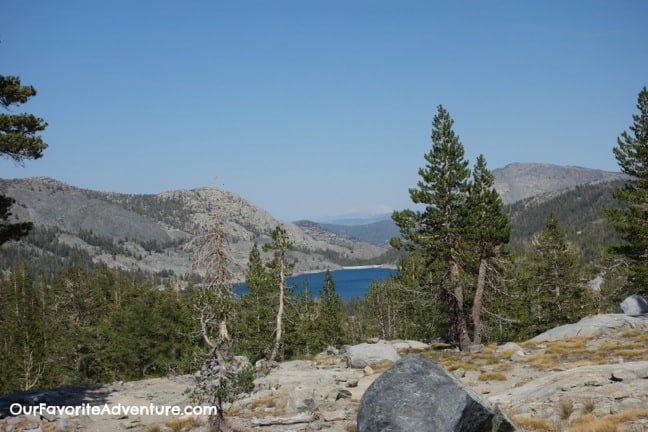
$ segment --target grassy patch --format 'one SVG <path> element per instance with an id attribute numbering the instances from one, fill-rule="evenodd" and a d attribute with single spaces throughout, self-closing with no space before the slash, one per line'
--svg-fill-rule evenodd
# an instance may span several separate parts
<path id="1" fill-rule="evenodd" d="M 535 418 L 525 414 L 520 414 L 512 417 L 512 421 L 520 428 L 523 430 L 540 431 L 545 431 L 552 432 L 556 430 L 553 424 L 548 421 L 549 420 L 539 418 Z"/>
<path id="2" fill-rule="evenodd" d="M 479 375 L 478 379 L 481 381 L 506 381 L 507 379 L 506 375 L 500 372 L 484 372 Z"/>
<path id="3" fill-rule="evenodd" d="M 617 426 L 611 419 L 605 418 L 599 418 L 591 414 L 583 414 L 575 419 L 570 426 L 569 432 L 617 432 Z"/>
<path id="4" fill-rule="evenodd" d="M 557 356 L 554 354 L 539 354 L 535 355 L 530 355 L 519 359 L 520 362 L 527 363 L 536 368 L 543 369 L 552 369 L 558 366 L 557 360 Z"/>
<path id="5" fill-rule="evenodd" d="M 646 353 L 646 349 L 635 349 L 621 348 L 623 349 L 618 349 L 614 351 L 614 355 L 621 357 L 628 357 L 632 358 L 639 357 L 645 354 Z"/>
<path id="6" fill-rule="evenodd" d="M 629 329 L 620 333 L 620 336 L 626 338 L 633 338 L 642 335 L 642 331 L 639 329 Z"/>

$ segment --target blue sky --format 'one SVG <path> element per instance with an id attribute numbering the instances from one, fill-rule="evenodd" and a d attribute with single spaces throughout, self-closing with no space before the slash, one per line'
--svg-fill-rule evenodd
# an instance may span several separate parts
<path id="1" fill-rule="evenodd" d="M 440 103 L 450 112 L 471 164 L 483 152 L 491 170 L 513 162 L 543 162 L 618 171 L 612 152 L 617 136 L 631 125 L 638 93 L 648 82 L 648 2 L 643 0 L 495 1 L 282 1 L 189 1 L 137 0 L 95 1 L 7 0 L 0 16 L 0 75 L 17 75 L 37 88 L 38 95 L 16 111 L 32 112 L 50 123 L 43 137 L 50 144 L 42 159 L 17 166 L 7 159 L 0 159 L 0 178 L 49 176 L 78 187 L 128 193 L 150 193 L 215 185 L 236 193 L 284 220 L 324 217 L 358 212 L 373 213 L 411 207 L 408 189 L 416 184 L 424 153 L 429 152 L 431 121 Z"/>

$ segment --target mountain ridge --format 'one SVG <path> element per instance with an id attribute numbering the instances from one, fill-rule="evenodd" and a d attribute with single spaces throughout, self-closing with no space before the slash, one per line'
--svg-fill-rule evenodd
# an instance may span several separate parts
<path id="1" fill-rule="evenodd" d="M 379 263 L 387 248 L 339 236 L 328 240 L 320 237 L 291 223 L 277 220 L 267 212 L 234 193 L 211 187 L 202 187 L 190 190 L 165 191 L 159 194 L 124 194 L 81 189 L 50 178 L 37 177 L 17 180 L 0 180 L 0 192 L 17 200 L 12 210 L 12 220 L 32 221 L 38 229 L 49 229 L 55 231 L 58 242 L 82 248 L 90 253 L 94 262 L 102 262 L 112 267 L 158 272 L 167 270 L 186 275 L 191 267 L 192 251 L 189 243 L 192 238 L 210 232 L 214 226 L 214 214 L 221 212 L 228 235 L 236 273 L 243 274 L 250 250 L 255 243 L 261 245 L 271 240 L 272 229 L 281 224 L 285 227 L 294 245 L 289 257 L 296 262 L 295 272 L 332 269 L 352 264 Z M 87 242 L 88 232 L 95 237 L 119 246 L 117 253 L 94 247 Z"/>
<path id="2" fill-rule="evenodd" d="M 189 244 L 192 238 L 211 231 L 215 212 L 222 214 L 229 237 L 236 274 L 244 273 L 250 251 L 254 244 L 261 245 L 271 240 L 271 231 L 278 225 L 285 226 L 294 245 L 290 257 L 296 264 L 295 273 L 330 270 L 352 265 L 395 264 L 397 256 L 387 245 L 387 240 L 399 233 L 391 220 L 362 225 L 338 225 L 301 221 L 294 223 L 277 220 L 269 213 L 234 193 L 211 187 L 165 191 L 157 194 L 127 194 L 78 188 L 48 177 L 34 177 L 25 179 L 0 180 L 0 192 L 16 199 L 12 220 L 33 221 L 38 230 L 48 230 L 53 243 L 84 251 L 95 262 L 102 262 L 112 267 L 156 273 L 164 272 L 187 276 L 191 267 L 192 251 Z M 548 164 L 515 163 L 493 170 L 495 186 L 505 202 L 532 198 L 537 203 L 578 186 L 627 178 L 622 174 L 579 167 L 565 167 Z M 38 253 L 56 253 L 34 245 Z"/>

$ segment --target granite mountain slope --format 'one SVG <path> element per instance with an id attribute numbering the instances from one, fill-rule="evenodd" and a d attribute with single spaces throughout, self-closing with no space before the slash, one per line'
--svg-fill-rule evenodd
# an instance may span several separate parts
<path id="1" fill-rule="evenodd" d="M 226 231 L 230 237 L 230 245 L 238 274 L 244 272 L 249 252 L 255 243 L 261 245 L 270 240 L 272 229 L 281 224 L 286 228 L 295 246 L 290 256 L 296 263 L 295 272 L 304 272 L 357 264 L 380 263 L 386 248 L 353 239 L 335 235 L 326 238 L 288 222 L 277 220 L 267 212 L 233 193 L 211 187 L 163 192 L 155 195 L 119 194 L 80 189 L 52 179 L 40 177 L 17 180 L 0 180 L 0 192 L 17 199 L 12 211 L 15 219 L 34 222 L 37 229 L 54 232 L 58 242 L 86 251 L 95 262 L 103 262 L 113 267 L 150 272 L 172 271 L 176 275 L 186 274 L 190 270 L 192 257 L 191 239 L 212 231 L 215 213 L 220 213 L 225 221 Z"/>

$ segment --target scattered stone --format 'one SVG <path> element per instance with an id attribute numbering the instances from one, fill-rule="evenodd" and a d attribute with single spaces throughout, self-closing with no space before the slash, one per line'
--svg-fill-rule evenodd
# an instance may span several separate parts
<path id="1" fill-rule="evenodd" d="M 359 380 L 355 378 L 351 379 L 349 379 L 346 383 L 346 387 L 350 388 L 354 388 L 358 386 Z"/>
<path id="2" fill-rule="evenodd" d="M 496 412 L 485 399 L 466 388 L 440 366 L 423 356 L 415 353 L 398 361 L 372 384 L 363 395 L 358 412 L 357 432 L 382 431 L 403 432 L 416 431 L 420 432 L 446 430 L 450 431 L 479 432 L 488 430 L 513 431 L 514 427 L 506 420 L 495 422 Z M 494 422 L 499 424 L 493 429 Z"/>
<path id="3" fill-rule="evenodd" d="M 347 363 L 350 367 L 362 369 L 367 366 L 375 367 L 380 366 L 388 362 L 396 362 L 400 357 L 393 345 L 383 341 L 382 342 L 373 344 L 365 343 L 348 347 L 346 355 L 347 355 Z"/>
<path id="4" fill-rule="evenodd" d="M 291 415 L 308 412 L 309 413 L 313 411 L 316 407 L 316 392 L 314 388 L 306 387 L 299 387 L 292 391 L 289 395 L 285 410 L 287 414 Z"/>
<path id="5" fill-rule="evenodd" d="M 639 316 L 643 314 L 648 314 L 648 303 L 644 298 L 640 296 L 635 294 L 628 297 L 621 302 L 620 306 L 624 313 L 625 314 L 631 316 Z"/>
<path id="6" fill-rule="evenodd" d="M 352 393 L 348 390 L 341 388 L 336 388 L 332 390 L 328 394 L 327 398 L 330 400 L 334 400 L 336 401 L 342 399 L 349 399 L 352 397 Z"/>
<path id="7" fill-rule="evenodd" d="M 372 367 L 370 366 L 366 366 L 363 370 L 364 375 L 367 376 L 373 375 L 375 373 Z"/>
<path id="8" fill-rule="evenodd" d="M 482 344 L 474 344 L 476 345 L 471 345 L 468 347 L 468 351 L 471 353 L 476 354 L 481 353 L 484 347 L 484 345 Z"/>
<path id="9" fill-rule="evenodd" d="M 463 378 L 466 376 L 466 370 L 463 368 L 458 368 L 454 370 L 452 372 L 456 379 Z"/>

